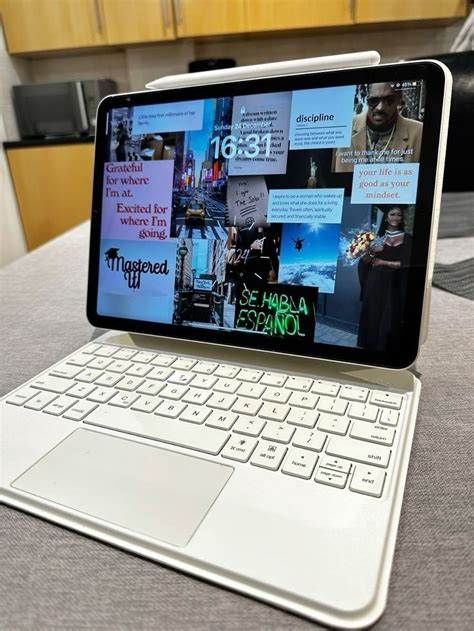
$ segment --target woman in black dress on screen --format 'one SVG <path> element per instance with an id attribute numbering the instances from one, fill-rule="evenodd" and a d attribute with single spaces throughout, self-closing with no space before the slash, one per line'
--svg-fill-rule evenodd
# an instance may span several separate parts
<path id="1" fill-rule="evenodd" d="M 358 346 L 376 351 L 396 350 L 400 344 L 403 308 L 405 303 L 406 287 L 406 271 L 409 265 L 412 237 L 404 231 L 403 210 L 399 205 L 386 209 L 378 234 L 383 241 L 372 247 L 359 263 L 359 278 L 361 286 L 361 308 L 358 338 Z"/>

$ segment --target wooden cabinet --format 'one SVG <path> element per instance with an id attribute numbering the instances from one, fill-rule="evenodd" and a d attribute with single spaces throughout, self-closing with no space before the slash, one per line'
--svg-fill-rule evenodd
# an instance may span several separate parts
<path id="1" fill-rule="evenodd" d="M 467 0 L 240 0 L 0 0 L 3 23 L 9 53 L 30 53 L 112 45 L 122 45 L 160 41 L 181 38 L 324 27 L 353 24 L 409 21 L 435 19 L 459 18 L 467 14 Z"/>
<path id="2" fill-rule="evenodd" d="M 101 0 L 107 32 L 107 42 L 112 45 L 151 42 L 161 40 L 174 39 L 174 26 L 171 0 Z"/>
<path id="3" fill-rule="evenodd" d="M 347 0 L 321 0 L 310 2 L 305 0 L 174 0 L 177 37 L 200 36 L 289 29 L 294 29 L 333 25 L 350 24 L 352 20 L 351 3 Z"/>
<path id="4" fill-rule="evenodd" d="M 76 143 L 29 147 L 8 148 L 6 151 L 26 240 L 29 250 L 34 248 L 62 233 L 90 217 L 92 193 L 92 178 L 94 143 Z"/>
<path id="5" fill-rule="evenodd" d="M 2 0 L 1 4 L 3 24 L 9 53 L 17 53 L 47 50 L 56 50 L 80 47 L 104 45 L 106 41 L 106 35 L 99 0 Z"/>
<path id="6" fill-rule="evenodd" d="M 249 31 L 296 29 L 326 26 L 343 25 L 352 23 L 351 3 L 346 0 L 314 0 L 310 3 L 306 0 L 275 0 L 270 3 L 266 0 L 244 0 L 245 4 L 247 29 Z"/>
<path id="7" fill-rule="evenodd" d="M 239 33 L 246 31 L 244 0 L 174 0 L 177 37 L 184 37 Z"/>
<path id="8" fill-rule="evenodd" d="M 1 0 L 2 15 L 8 50 L 12 53 L 22 53 L 137 43 L 174 39 L 174 26 L 171 0 Z"/>
<path id="9" fill-rule="evenodd" d="M 466 0 L 385 0 L 381 2 L 380 0 L 356 0 L 355 5 L 355 23 L 383 22 L 448 18 L 461 17 L 467 15 L 467 4 Z"/>

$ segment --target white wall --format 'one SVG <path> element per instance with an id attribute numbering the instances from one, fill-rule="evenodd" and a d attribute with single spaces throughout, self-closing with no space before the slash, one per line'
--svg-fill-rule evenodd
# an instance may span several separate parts
<path id="1" fill-rule="evenodd" d="M 26 244 L 23 229 L 19 215 L 15 195 L 3 146 L 4 141 L 17 138 L 16 122 L 11 99 L 11 85 L 27 82 L 31 80 L 30 61 L 19 59 L 12 59 L 6 51 L 2 27 L 0 23 L 0 219 L 1 223 L 0 234 L 0 267 L 18 258 L 26 252 Z"/>
<path id="2" fill-rule="evenodd" d="M 431 26 L 427 28 L 384 28 L 380 31 L 373 27 L 363 31 L 349 27 L 344 31 L 299 31 L 296 35 L 278 32 L 274 36 L 264 35 L 250 35 L 170 42 L 83 54 L 71 54 L 61 57 L 45 57 L 29 61 L 17 58 L 10 58 L 6 52 L 3 37 L 0 37 L 0 103 L 6 131 L 0 139 L 14 140 L 18 137 L 10 99 L 10 86 L 15 83 L 32 81 L 41 82 L 88 78 L 111 78 L 118 82 L 120 91 L 141 90 L 148 81 L 169 74 L 186 72 L 188 63 L 196 58 L 217 57 L 234 57 L 239 65 L 268 62 L 371 49 L 379 50 L 383 62 L 397 61 L 402 58 L 419 57 L 449 51 L 462 25 L 462 20 L 449 25 Z M 25 250 L 22 232 L 4 156 L 0 152 L 0 164 L 3 181 L 2 188 L 2 242 L 0 256 L 0 265 L 21 255 Z"/>

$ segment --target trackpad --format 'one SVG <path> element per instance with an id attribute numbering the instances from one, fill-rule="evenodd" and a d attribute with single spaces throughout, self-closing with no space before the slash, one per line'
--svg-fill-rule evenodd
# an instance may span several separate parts
<path id="1" fill-rule="evenodd" d="M 233 471 L 232 467 L 160 448 L 92 431 L 79 429 L 68 437 L 15 481 L 13 487 L 147 536 L 178 546 L 186 545 L 227 482 Z"/>

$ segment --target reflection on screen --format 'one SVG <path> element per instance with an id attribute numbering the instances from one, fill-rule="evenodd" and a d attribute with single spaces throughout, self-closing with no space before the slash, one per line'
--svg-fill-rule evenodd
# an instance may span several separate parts
<path id="1" fill-rule="evenodd" d="M 397 83 L 364 84 L 112 109 L 109 119 L 106 162 L 104 166 L 98 302 L 98 314 L 160 323 L 222 330 L 383 351 L 396 349 L 401 335 L 407 269 L 410 259 L 423 123 L 425 92 L 422 80 Z"/>

